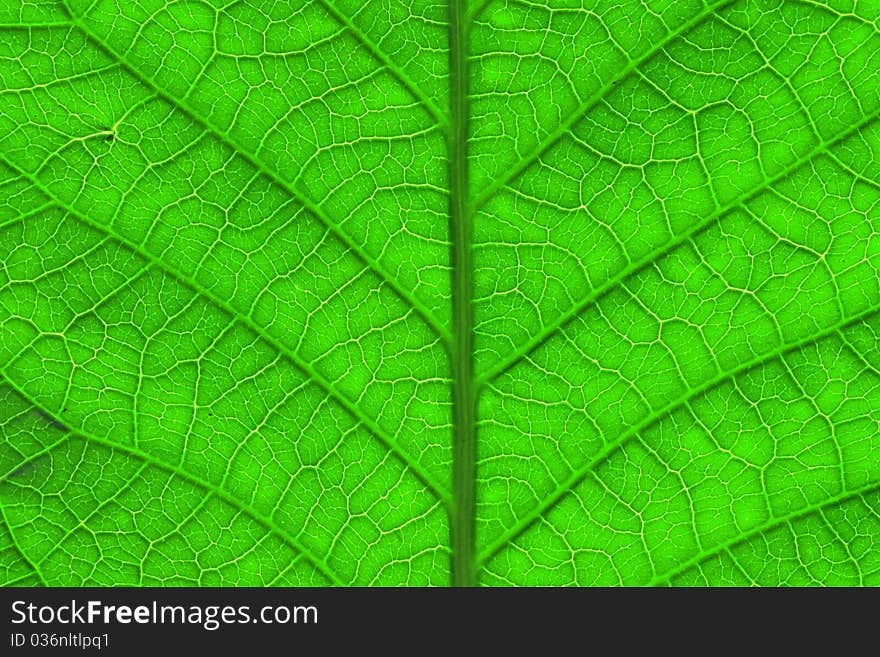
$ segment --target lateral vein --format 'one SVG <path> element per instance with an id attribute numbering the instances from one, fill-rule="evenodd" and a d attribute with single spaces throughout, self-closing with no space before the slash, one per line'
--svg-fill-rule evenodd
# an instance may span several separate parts
<path id="1" fill-rule="evenodd" d="M 341 405 L 356 421 L 367 429 L 402 461 L 438 499 L 448 505 L 450 497 L 444 488 L 438 485 L 422 466 L 415 462 L 377 422 L 367 416 L 347 397 L 336 390 L 332 383 L 319 373 L 316 369 L 250 317 L 198 283 L 193 277 L 183 273 L 125 238 L 108 226 L 94 220 L 65 202 L 44 186 L 41 181 L 0 154 L 0 160 L 36 186 L 58 206 L 85 223 L 113 238 L 122 245 L 138 254 L 154 266 L 188 287 L 197 294 L 207 299 L 253 331 L 261 338 L 286 357 L 314 382 Z"/>
<path id="2" fill-rule="evenodd" d="M 303 191 L 289 182 L 237 142 L 231 135 L 200 115 L 188 102 L 174 97 L 149 76 L 142 73 L 72 12 L 68 10 L 71 20 L 71 26 L 79 30 L 91 41 L 157 96 L 182 112 L 191 120 L 200 125 L 208 132 L 230 148 L 253 167 L 282 188 L 300 203 L 336 236 L 362 262 L 388 284 L 401 299 L 414 308 L 431 329 L 446 342 L 451 341 L 451 333 L 427 306 L 394 277 L 362 246 L 358 244 Z"/>
<path id="3" fill-rule="evenodd" d="M 326 577 L 336 586 L 346 585 L 328 566 L 325 559 L 320 558 L 303 545 L 298 540 L 281 528 L 270 518 L 242 502 L 227 492 L 176 465 L 168 463 L 142 450 L 107 439 L 91 435 L 78 428 L 69 427 L 70 432 L 89 442 L 101 445 L 137 458 L 146 464 L 163 470 L 186 481 L 219 498 L 225 502 L 247 514 L 281 539 L 297 552 L 305 557 Z M 6 368 L 0 368 L 0 374 L 4 380 L 31 404 L 57 420 L 61 421 L 52 410 L 31 397 L 6 373 Z"/>
<path id="4" fill-rule="evenodd" d="M 825 155 L 832 146 L 849 137 L 873 122 L 880 116 L 880 106 L 861 121 L 831 138 L 820 143 L 803 156 L 758 186 L 748 191 L 724 206 L 709 214 L 703 219 L 694 223 L 658 248 L 628 266 L 596 288 L 592 290 L 572 307 L 497 363 L 486 370 L 479 378 L 478 385 L 483 385 L 496 378 L 546 342 L 551 336 L 557 333 L 589 306 L 619 286 L 623 281 L 650 265 L 682 244 L 692 239 L 732 211 L 753 199 L 821 155 Z"/>
<path id="5" fill-rule="evenodd" d="M 837 333 L 876 314 L 880 309 L 880 305 L 866 309 L 855 315 L 838 322 L 801 340 L 782 345 L 776 349 L 744 362 L 709 379 L 649 415 L 624 433 L 617 439 L 609 443 L 590 461 L 574 471 L 547 496 L 519 521 L 486 549 L 478 559 L 478 564 L 483 565 L 503 548 L 529 528 L 551 508 L 585 479 L 599 465 L 604 462 L 623 445 L 677 410 L 685 406 L 693 399 L 745 372 Z"/>

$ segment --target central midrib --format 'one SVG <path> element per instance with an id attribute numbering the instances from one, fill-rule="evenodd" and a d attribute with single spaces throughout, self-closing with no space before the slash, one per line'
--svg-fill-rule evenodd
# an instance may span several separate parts
<path id="1" fill-rule="evenodd" d="M 468 96 L 468 35 L 465 0 L 448 0 L 449 58 L 449 105 L 450 119 L 447 134 L 449 213 L 453 339 L 450 351 L 453 413 L 453 498 L 450 516 L 451 582 L 453 586 L 473 586 L 477 584 L 475 539 L 476 433 L 475 419 L 476 407 L 473 361 L 472 256 L 471 251 L 472 227 L 468 199 L 468 155 L 467 148 L 469 113 Z"/>

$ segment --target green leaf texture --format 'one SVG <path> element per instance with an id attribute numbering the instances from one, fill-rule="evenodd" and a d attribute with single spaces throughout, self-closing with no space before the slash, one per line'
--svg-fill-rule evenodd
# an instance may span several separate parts
<path id="1" fill-rule="evenodd" d="M 0 4 L 0 581 L 7 585 L 880 585 L 880 2 L 874 0 L 97 0 L 6 0 Z"/>

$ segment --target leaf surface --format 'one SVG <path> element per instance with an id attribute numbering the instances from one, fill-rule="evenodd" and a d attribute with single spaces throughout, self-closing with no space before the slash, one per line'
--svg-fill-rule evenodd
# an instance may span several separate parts
<path id="1" fill-rule="evenodd" d="M 14 0 L 0 8 L 0 580 L 19 585 L 826 585 L 880 584 L 880 4 L 853 0 L 575 1 L 271 0 Z"/>

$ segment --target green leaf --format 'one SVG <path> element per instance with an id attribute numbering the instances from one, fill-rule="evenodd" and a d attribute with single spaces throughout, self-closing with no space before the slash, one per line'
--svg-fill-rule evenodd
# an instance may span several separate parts
<path id="1" fill-rule="evenodd" d="M 880 3 L 851 0 L 549 0 L 450 0 L 449 5 L 421 0 L 13 0 L 0 6 L 0 578 L 6 585 L 565 585 L 880 584 Z"/>

